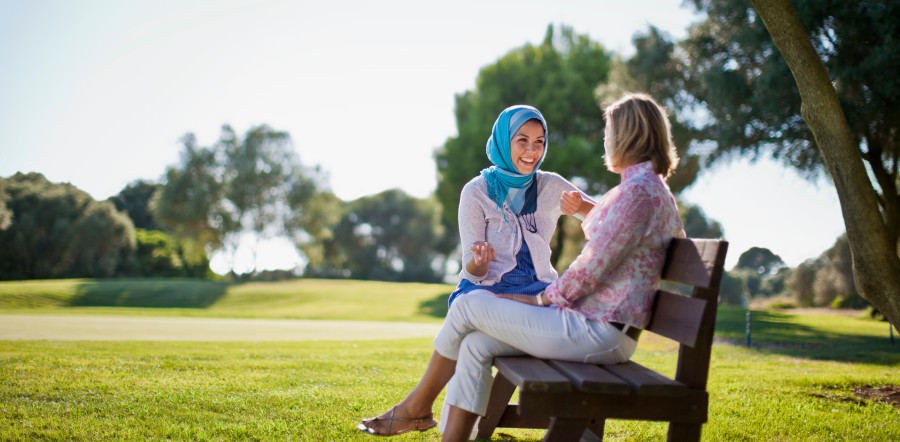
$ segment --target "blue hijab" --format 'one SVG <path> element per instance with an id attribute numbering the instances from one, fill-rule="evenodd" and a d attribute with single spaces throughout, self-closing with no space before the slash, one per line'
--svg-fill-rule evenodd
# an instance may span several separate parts
<path id="1" fill-rule="evenodd" d="M 482 170 L 481 174 L 486 181 L 489 198 L 495 202 L 498 208 L 503 207 L 504 203 L 516 214 L 533 214 L 536 208 L 536 186 L 534 186 L 534 176 L 546 156 L 547 146 L 547 125 L 545 119 L 538 109 L 527 105 L 514 105 L 503 110 L 493 125 L 492 133 L 486 144 L 486 153 L 493 166 Z M 520 174 L 512 162 L 510 142 L 512 137 L 524 123 L 532 119 L 536 119 L 540 121 L 544 129 L 544 152 L 531 173 L 527 175 Z"/>

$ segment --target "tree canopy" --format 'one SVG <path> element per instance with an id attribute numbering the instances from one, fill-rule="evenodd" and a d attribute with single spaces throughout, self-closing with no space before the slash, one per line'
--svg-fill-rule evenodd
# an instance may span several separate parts
<path id="1" fill-rule="evenodd" d="M 397 189 L 361 198 L 345 204 L 339 221 L 329 236 L 322 243 L 323 255 L 319 265 L 308 267 L 307 274 L 313 276 L 395 281 L 440 282 L 443 276 L 444 257 L 450 251 L 438 249 L 443 232 L 439 219 L 440 209 L 433 199 L 416 199 Z"/>
<path id="2" fill-rule="evenodd" d="M 80 277 L 108 277 L 127 270 L 133 264 L 130 259 L 135 246 L 132 222 L 126 215 L 116 210 L 111 202 L 96 202 L 91 196 L 68 183 L 52 183 L 39 173 L 18 173 L 6 179 L 0 179 L 0 185 L 5 191 L 8 199 L 6 205 L 12 216 L 6 229 L 0 229 L 0 279 L 26 279 Z"/>
<path id="3" fill-rule="evenodd" d="M 877 186 L 869 176 L 875 175 L 875 182 L 883 186 L 885 181 L 877 177 L 885 171 L 874 171 L 879 165 L 871 155 L 874 138 L 862 137 L 856 132 L 851 115 L 865 108 L 864 103 L 849 105 L 841 100 L 842 82 L 830 78 L 826 65 L 830 55 L 820 53 L 816 31 L 811 35 L 788 0 L 752 0 L 771 37 L 789 67 L 800 94 L 802 118 L 809 126 L 829 173 L 833 177 L 841 204 L 852 256 L 855 284 L 861 295 L 879 310 L 894 324 L 900 323 L 900 260 L 897 237 L 897 189 L 882 188 L 881 199 L 877 198 Z M 900 11 L 900 6 L 889 7 L 880 2 L 860 2 L 858 16 L 873 27 L 886 32 L 892 31 L 889 46 L 896 48 L 896 36 L 900 35 L 895 23 Z M 896 186 L 899 149 L 896 121 L 889 118 L 885 123 L 891 125 L 889 137 L 893 153 L 888 155 L 890 184 Z M 867 42 L 861 38 L 846 44 L 860 52 L 867 53 Z M 883 27 L 879 14 L 892 15 L 893 29 Z M 896 103 L 892 107 L 879 110 L 886 114 L 896 113 Z M 866 126 L 878 122 L 876 115 L 870 115 L 871 120 L 863 121 Z M 869 168 L 864 167 L 862 159 L 868 161 Z M 899 63 L 895 54 L 893 63 Z M 876 47 L 879 40 L 872 40 Z M 859 30 L 865 36 L 867 31 Z"/>
<path id="4" fill-rule="evenodd" d="M 225 124 L 216 143 L 207 147 L 199 146 L 193 134 L 186 134 L 182 139 L 184 147 L 180 164 L 168 168 L 162 189 L 157 193 L 152 203 L 155 218 L 178 237 L 194 238 L 208 250 L 222 250 L 233 257 L 242 235 L 252 234 L 256 241 L 278 235 L 302 237 L 303 233 L 296 230 L 317 223 L 307 218 L 315 215 L 328 216 L 320 211 L 303 211 L 303 206 L 318 193 L 321 180 L 316 169 L 303 167 L 288 134 L 263 125 L 251 128 L 241 137 L 229 126 Z"/>

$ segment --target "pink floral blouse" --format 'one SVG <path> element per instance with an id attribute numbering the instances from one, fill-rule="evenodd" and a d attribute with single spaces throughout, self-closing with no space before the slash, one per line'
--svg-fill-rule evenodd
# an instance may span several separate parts
<path id="1" fill-rule="evenodd" d="M 581 224 L 588 241 L 581 253 L 560 278 L 554 281 L 545 291 L 550 301 L 562 308 L 574 310 L 595 321 L 616 322 L 642 327 L 648 324 L 654 296 L 658 285 L 668 245 L 673 237 L 685 237 L 675 200 L 662 178 L 654 173 L 652 162 L 647 161 L 629 167 L 621 173 L 621 183 L 601 198 Z"/>

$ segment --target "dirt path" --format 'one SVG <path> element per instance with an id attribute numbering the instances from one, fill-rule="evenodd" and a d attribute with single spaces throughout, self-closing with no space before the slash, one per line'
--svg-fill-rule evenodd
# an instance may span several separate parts
<path id="1" fill-rule="evenodd" d="M 0 315 L 0 340 L 124 340 L 147 341 L 277 341 L 390 339 L 420 337 L 434 337 L 440 324 L 352 321 L 251 319 L 124 317 L 44 315 Z"/>

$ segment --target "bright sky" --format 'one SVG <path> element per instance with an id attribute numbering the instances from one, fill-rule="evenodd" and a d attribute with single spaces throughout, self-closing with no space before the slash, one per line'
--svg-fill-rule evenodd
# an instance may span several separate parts
<path id="1" fill-rule="evenodd" d="M 454 95 L 472 89 L 479 70 L 516 47 L 541 41 L 549 24 L 565 24 L 622 54 L 632 54 L 631 37 L 651 23 L 680 39 L 696 16 L 678 0 L 582 1 L 385 0 L 381 1 L 228 1 L 0 0 L 0 176 L 36 170 L 56 182 L 70 182 L 98 199 L 108 198 L 136 179 L 159 180 L 167 166 L 177 163 L 182 135 L 193 131 L 203 146 L 215 142 L 221 124 L 230 124 L 240 133 L 260 123 L 290 132 L 303 164 L 320 166 L 329 173 L 332 189 L 344 201 L 398 187 L 419 198 L 431 194 L 436 186 L 433 150 L 455 133 Z M 731 243 L 728 267 L 750 246 L 768 247 L 793 267 L 827 249 L 844 229 L 835 191 L 828 183 L 811 184 L 769 161 L 752 165 L 741 161 L 705 173 L 683 197 L 702 206 L 709 216 L 721 222 Z M 300 260 L 285 242 L 275 240 L 260 253 L 259 268 L 290 268 Z M 220 256 L 212 264 L 220 272 L 223 262 Z"/>

